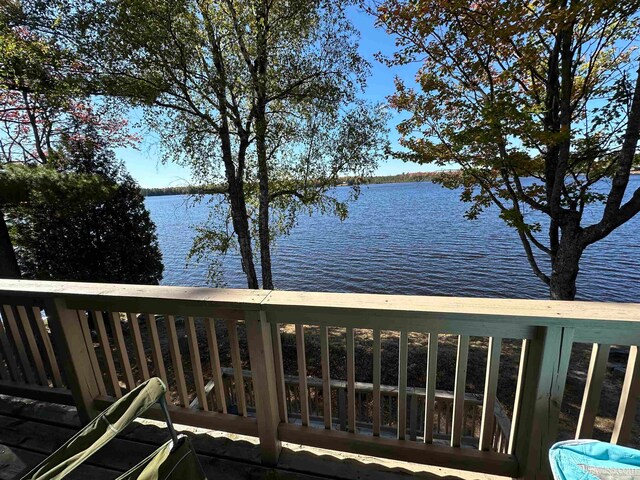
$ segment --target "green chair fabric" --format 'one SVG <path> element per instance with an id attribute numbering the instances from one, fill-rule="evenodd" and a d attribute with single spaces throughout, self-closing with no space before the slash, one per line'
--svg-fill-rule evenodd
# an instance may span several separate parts
<path id="1" fill-rule="evenodd" d="M 151 378 L 136 388 L 105 410 L 55 452 L 22 478 L 22 480 L 51 480 L 63 478 L 120 433 L 140 415 L 154 404 L 162 401 L 167 389 L 159 378 Z M 174 449 L 175 437 L 169 418 L 166 417 L 174 439 L 166 443 L 151 456 L 120 478 L 133 480 L 138 478 L 151 479 L 179 478 L 199 480 L 205 478 L 190 443 L 186 437 L 181 437 Z M 152 476 L 151 469 L 160 472 L 174 472 L 192 465 L 194 461 L 197 465 L 199 472 L 198 476 Z M 141 464 L 148 465 L 139 473 L 147 476 L 133 476 Z M 195 471 L 192 467 L 185 471 Z"/>
<path id="2" fill-rule="evenodd" d="M 173 448 L 173 441 L 171 440 L 166 443 L 141 463 L 137 465 L 121 476 L 116 480 L 175 480 L 190 479 L 207 480 L 188 437 L 180 435 L 177 448 Z"/>

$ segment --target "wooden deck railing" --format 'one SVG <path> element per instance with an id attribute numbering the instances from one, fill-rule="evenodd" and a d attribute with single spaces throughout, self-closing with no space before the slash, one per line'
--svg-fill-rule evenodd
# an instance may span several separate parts
<path id="1" fill-rule="evenodd" d="M 407 387 L 407 415 L 409 419 L 408 435 L 410 439 L 415 441 L 419 437 L 424 437 L 424 419 L 426 395 L 426 388 Z M 433 432 L 434 439 L 446 440 L 450 438 L 454 396 L 452 392 L 436 390 L 434 400 L 435 422 Z M 397 422 L 394 417 L 397 413 L 397 387 L 386 385 L 380 385 L 380 436 L 395 437 L 397 432 Z M 463 435 L 466 444 L 478 447 L 483 402 L 481 395 L 466 393 L 465 398 L 465 424 Z M 330 387 L 333 407 L 332 412 L 332 428 L 347 431 L 347 411 L 346 402 L 348 387 L 347 381 L 330 379 Z M 511 421 L 501 404 L 496 400 L 494 412 L 494 427 L 491 444 L 493 450 L 506 454 L 511 428 Z M 363 412 L 373 405 L 373 383 L 355 382 L 356 403 L 361 418 L 356 420 L 356 425 L 359 431 L 373 432 L 373 422 L 364 419 L 371 412 Z M 315 377 L 307 377 L 310 423 L 324 426 L 323 379 Z M 289 423 L 300 423 L 300 413 L 299 376 L 284 375 L 286 410 Z M 222 367 L 223 394 L 228 404 L 235 402 L 235 389 L 233 383 L 234 369 Z M 251 379 L 251 371 L 243 370 L 244 385 L 247 399 L 247 408 L 250 414 L 255 412 L 255 396 Z M 214 382 L 212 379 L 205 387 L 211 405 L 215 405 Z M 199 400 L 195 398 L 190 404 L 191 408 L 199 408 Z"/>
<path id="2" fill-rule="evenodd" d="M 640 388 L 640 304 L 621 304 L 285 292 L 0 280 L 0 393 L 65 401 L 71 395 L 84 421 L 150 375 L 159 376 L 171 387 L 172 414 L 176 422 L 259 437 L 263 462 L 277 463 L 281 441 L 467 470 L 527 478 L 548 478 L 547 448 L 557 439 L 558 421 L 573 342 L 594 344 L 576 436 L 582 439 L 591 435 L 595 421 L 610 345 L 631 345 L 631 349 L 611 441 L 622 444 L 629 442 Z M 502 341 L 522 341 L 515 400 L 510 426 L 496 419 L 497 394 Z M 436 391 L 439 335 L 457 335 L 457 353 L 453 394 Z M 474 396 L 466 392 L 470 337 L 480 337 L 488 343 L 484 395 Z M 428 335 L 425 388 L 408 388 L 408 337 L 413 331 Z M 356 342 L 353 329 L 367 329 L 373 337 L 373 380 L 369 385 L 356 382 Z M 398 333 L 398 385 L 382 385 L 381 331 Z M 346 379 L 338 380 L 331 375 L 329 327 L 345 331 Z M 285 374 L 280 328 L 282 324 L 294 325 L 298 379 Z M 307 376 L 305 341 L 312 328 L 319 333 L 321 379 Z M 228 355 L 231 371 L 221 364 L 221 346 Z M 217 340 L 220 329 L 225 331 L 225 342 Z"/>

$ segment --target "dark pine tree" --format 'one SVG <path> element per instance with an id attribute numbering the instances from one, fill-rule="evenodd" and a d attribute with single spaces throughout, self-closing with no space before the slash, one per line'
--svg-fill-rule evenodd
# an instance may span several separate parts
<path id="1" fill-rule="evenodd" d="M 70 181 L 70 189 L 58 189 L 54 192 L 37 190 L 30 192 L 28 200 L 8 208 L 12 236 L 23 278 L 95 282 L 148 284 L 158 284 L 162 277 L 163 267 L 155 226 L 146 208 L 140 187 L 115 157 L 114 153 L 103 144 L 96 135 L 90 132 L 80 138 L 64 138 L 51 163 L 57 171 L 68 174 L 69 178 L 92 176 L 100 178 L 100 188 L 93 192 L 85 188 L 79 197 L 74 181 Z"/>

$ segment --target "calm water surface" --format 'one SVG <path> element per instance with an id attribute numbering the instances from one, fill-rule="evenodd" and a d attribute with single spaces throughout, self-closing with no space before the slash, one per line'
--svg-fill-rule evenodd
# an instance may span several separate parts
<path id="1" fill-rule="evenodd" d="M 290 236 L 279 240 L 273 254 L 274 281 L 278 289 L 295 290 L 465 296 L 544 298 L 548 296 L 546 288 L 531 272 L 517 234 L 503 224 L 492 208 L 475 221 L 467 221 L 462 217 L 466 207 L 458 198 L 458 193 L 428 182 L 376 185 L 365 187 L 359 200 L 351 205 L 349 218 L 343 223 L 333 216 L 304 216 Z M 602 241 L 588 248 L 585 253 L 578 282 L 579 297 L 583 299 L 617 301 L 640 301 L 640 248 L 638 241 L 640 218 L 636 217 Z M 194 233 L 191 227 L 207 219 L 207 208 L 204 204 L 189 209 L 186 196 L 147 197 L 146 203 L 157 226 L 160 245 L 164 256 L 165 270 L 163 285 L 202 286 L 206 284 L 206 266 L 184 266 Z M 238 256 L 232 255 L 224 260 L 224 279 L 227 287 L 246 288 Z M 633 176 L 630 191 L 640 186 L 640 176 Z"/>

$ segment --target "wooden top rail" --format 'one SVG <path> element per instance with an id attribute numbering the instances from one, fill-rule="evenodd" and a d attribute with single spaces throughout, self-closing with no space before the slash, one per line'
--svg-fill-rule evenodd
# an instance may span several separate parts
<path id="1" fill-rule="evenodd" d="M 165 314 L 188 314 L 208 316 L 218 315 L 224 317 L 243 318 L 242 311 L 257 311 L 269 291 L 241 289 L 218 289 L 187 287 L 111 284 L 49 281 L 14 280 L 0 279 L 0 298 L 15 298 L 26 299 L 35 297 L 40 299 L 63 298 L 68 308 L 94 310 L 114 310 L 128 312 L 147 312 Z"/>
<path id="2" fill-rule="evenodd" d="M 563 327 L 575 329 L 574 341 L 589 343 L 595 342 L 625 345 L 636 345 L 640 343 L 640 303 L 570 302 L 541 300 L 476 298 L 308 292 L 273 291 L 261 304 L 261 309 L 266 312 L 269 322 L 387 330 L 401 330 L 476 336 L 496 336 L 502 338 L 534 339 L 536 327 Z"/>
<path id="3" fill-rule="evenodd" d="M 0 295 L 7 297 L 31 297 L 48 298 L 61 296 L 79 302 L 83 300 L 132 303 L 138 301 L 174 301 L 192 303 L 215 303 L 217 307 L 236 308 L 248 310 L 281 311 L 294 310 L 300 314 L 309 311 L 329 313 L 346 313 L 357 311 L 362 314 L 384 316 L 412 316 L 417 314 L 452 319 L 463 317 L 497 321 L 504 317 L 519 323 L 542 325 L 564 325 L 572 321 L 581 321 L 578 325 L 591 326 L 591 322 L 621 322 L 640 325 L 640 303 L 586 302 L 577 301 L 569 302 L 545 300 L 507 299 L 401 295 L 280 291 L 239 289 L 218 289 L 199 287 L 158 286 L 0 279 Z"/>
<path id="4" fill-rule="evenodd" d="M 587 302 L 581 301 L 568 302 L 564 301 L 513 299 L 399 295 L 280 291 L 273 291 L 262 303 L 264 311 L 295 309 L 298 313 L 306 310 L 349 313 L 354 310 L 370 315 L 398 316 L 422 314 L 454 319 L 462 316 L 489 319 L 495 321 L 504 316 L 521 323 L 540 325 L 553 325 L 573 320 L 577 321 L 614 322 L 640 323 L 640 303 Z"/>
<path id="5" fill-rule="evenodd" d="M 365 294 L 277 291 L 238 289 L 227 289 L 41 281 L 0 279 L 0 300 L 4 299 L 8 302 L 17 298 L 25 305 L 52 298 L 63 298 L 69 309 L 108 310 L 240 319 L 246 318 L 245 312 L 260 311 L 267 313 L 266 319 L 270 322 L 388 330 L 400 330 L 490 336 L 497 335 L 503 338 L 532 339 L 537 326 L 572 327 L 576 329 L 574 341 L 628 344 L 640 344 L 640 303 L 569 302 L 538 300 L 503 299 Z"/>
<path id="6" fill-rule="evenodd" d="M 533 338 L 537 326 L 574 327 L 575 331 L 574 341 L 630 345 L 640 343 L 640 303 L 570 302 L 535 300 L 416 296 L 228 289 L 40 281 L 0 279 L 0 300 L 4 299 L 8 302 L 17 298 L 25 305 L 41 299 L 62 298 L 70 309 L 107 310 L 240 319 L 246 318 L 245 311 L 264 311 L 268 322 L 374 329 L 418 331 L 527 339 Z"/>

